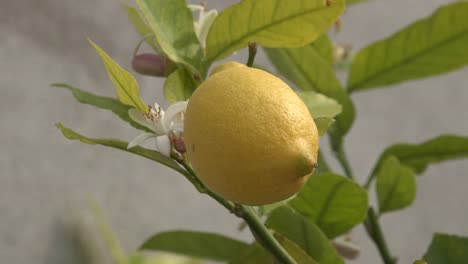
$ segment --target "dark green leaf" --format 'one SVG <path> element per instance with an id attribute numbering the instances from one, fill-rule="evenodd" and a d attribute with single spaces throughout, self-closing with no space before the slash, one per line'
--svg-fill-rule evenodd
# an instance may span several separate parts
<path id="1" fill-rule="evenodd" d="M 108 55 L 96 44 L 90 40 L 89 41 L 96 50 L 100 56 L 106 68 L 108 75 L 110 79 L 114 85 L 117 95 L 120 101 L 125 104 L 133 107 L 143 112 L 147 112 L 148 108 L 139 95 L 139 87 L 137 82 L 133 76 L 129 72 L 122 68 Z"/>
<path id="2" fill-rule="evenodd" d="M 146 41 L 155 51 L 159 52 L 160 50 L 159 46 L 156 41 L 156 39 L 153 32 L 146 22 L 144 20 L 141 15 L 137 9 L 129 5 L 123 4 L 127 12 L 127 16 L 137 32 L 138 32 L 141 37 L 145 39 L 145 43 Z"/>
<path id="3" fill-rule="evenodd" d="M 416 179 L 413 170 L 401 164 L 396 157 L 390 155 L 383 163 L 377 175 L 377 179 L 376 188 L 379 205 L 379 212 L 382 213 L 398 210 L 411 205 L 415 198 L 416 194 Z"/>
<path id="4" fill-rule="evenodd" d="M 385 159 L 390 156 L 394 156 L 404 165 L 411 168 L 417 173 L 422 173 L 428 165 L 448 160 L 464 158 L 468 158 L 468 137 L 465 137 L 453 135 L 443 135 L 419 144 L 398 144 L 391 146 L 384 151 L 380 157 L 374 170 L 374 173 L 377 172 Z"/>
<path id="5" fill-rule="evenodd" d="M 364 220 L 368 209 L 368 199 L 367 192 L 361 187 L 353 181 L 341 176 L 331 173 L 322 173 L 317 175 L 313 175 L 296 197 L 289 202 L 290 206 L 309 220 L 315 223 L 328 237 L 332 238 L 344 233 Z"/>
<path id="6" fill-rule="evenodd" d="M 326 1 L 320 0 L 244 0 L 228 8 L 221 12 L 214 22 L 209 32 L 207 39 L 207 62 L 212 62 L 230 55 L 235 51 L 247 47 L 248 41 L 255 41 L 259 44 L 266 47 L 300 47 L 313 41 L 322 34 L 334 23 L 344 10 L 344 0 L 331 0 L 327 7 Z"/>
<path id="7" fill-rule="evenodd" d="M 189 99 L 196 87 L 194 82 L 190 74 L 191 73 L 184 69 L 178 69 L 170 74 L 166 80 L 164 84 L 164 89 L 163 87 L 164 94 L 167 100 L 172 103 L 179 101 L 184 101 Z"/>
<path id="8" fill-rule="evenodd" d="M 86 104 L 92 105 L 102 109 L 110 110 L 111 111 L 135 128 L 149 132 L 152 132 L 147 128 L 140 125 L 132 120 L 128 115 L 128 111 L 131 107 L 122 103 L 117 99 L 96 95 L 85 91 L 64 83 L 56 83 L 51 86 L 62 88 L 65 88 L 71 91 L 76 99 L 81 103 Z"/>
<path id="9" fill-rule="evenodd" d="M 257 243 L 252 243 L 249 247 L 242 251 L 236 260 L 229 264 L 250 264 L 271 263 L 275 263 L 273 256 Z M 299 264 L 319 264 L 314 259 L 305 253 L 303 249 L 301 248 L 295 243 L 279 233 L 274 233 L 275 237 L 278 241 L 293 259 Z"/>
<path id="10" fill-rule="evenodd" d="M 217 234 L 200 232 L 186 231 L 170 231 L 157 234 L 153 236 L 143 243 L 140 249 L 158 251 L 162 251 L 185 255 L 195 257 L 219 261 L 232 261 L 237 257 L 239 253 L 249 247 L 249 245 L 243 242 Z"/>
<path id="11" fill-rule="evenodd" d="M 89 138 L 81 135 L 66 127 L 59 123 L 55 124 L 61 131 L 65 137 L 71 140 L 78 140 L 84 143 L 94 145 L 96 144 L 114 148 L 129 152 L 152 160 L 156 161 L 185 175 L 187 172 L 177 165 L 175 161 L 170 158 L 163 155 L 156 151 L 151 150 L 141 147 L 137 146 L 127 150 L 128 142 L 121 141 L 116 139 L 101 139 Z"/>
<path id="12" fill-rule="evenodd" d="M 468 259 L 468 238 L 459 236 L 436 233 L 433 237 L 433 239 L 429 248 L 423 258 L 427 263 L 432 264 L 466 264 Z"/>
<path id="13" fill-rule="evenodd" d="M 293 241 L 307 252 L 307 254 L 321 264 L 334 264 L 345 263 L 338 255 L 326 236 L 321 231 L 314 223 L 309 221 L 300 215 L 296 213 L 290 208 L 284 206 L 276 209 L 271 213 L 265 224 L 265 225 L 283 235 L 290 240 Z"/>
<path id="14" fill-rule="evenodd" d="M 267 55 L 273 64 L 281 74 L 291 81 L 299 88 L 305 91 L 315 91 L 336 100 L 343 108 L 342 113 L 337 117 L 337 121 L 334 128 L 340 133 L 335 133 L 336 137 L 343 136 L 350 128 L 355 116 L 355 111 L 353 103 L 348 95 L 341 85 L 329 63 L 322 58 L 313 45 L 308 45 L 301 48 L 291 49 L 265 49 Z"/>
<path id="15" fill-rule="evenodd" d="M 202 51 L 194 30 L 193 18 L 191 13 L 184 0 L 137 0 L 137 3 L 142 13 L 146 19 L 156 38 L 162 50 L 172 61 L 188 66 L 192 72 L 198 72 L 202 57 Z"/>
<path id="16" fill-rule="evenodd" d="M 439 8 L 432 16 L 418 21 L 412 24 L 388 38 L 374 43 L 358 52 L 352 64 L 348 81 L 348 91 L 359 91 L 397 83 L 403 81 L 424 78 L 430 76 L 445 73 L 460 68 L 468 64 L 468 51 L 467 47 L 468 39 L 468 2 L 457 2 Z"/>
<path id="17" fill-rule="evenodd" d="M 327 34 L 324 34 L 312 43 L 311 44 L 322 58 L 330 64 L 334 63 L 334 49 L 332 41 L 330 39 Z"/>

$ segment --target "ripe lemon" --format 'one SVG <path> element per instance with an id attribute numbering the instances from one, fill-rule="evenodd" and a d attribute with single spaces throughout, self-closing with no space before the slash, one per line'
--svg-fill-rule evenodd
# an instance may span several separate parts
<path id="1" fill-rule="evenodd" d="M 319 136 L 316 126 L 307 108 L 302 101 L 288 85 L 278 78 L 262 70 L 247 67 L 238 63 L 229 62 L 214 69 L 211 76 L 198 87 L 190 99 L 186 110 L 184 134 L 188 158 L 199 178 L 206 184 L 208 188 L 226 199 L 249 205 L 259 205 L 268 204 L 283 200 L 298 192 L 313 172 L 317 159 Z"/>

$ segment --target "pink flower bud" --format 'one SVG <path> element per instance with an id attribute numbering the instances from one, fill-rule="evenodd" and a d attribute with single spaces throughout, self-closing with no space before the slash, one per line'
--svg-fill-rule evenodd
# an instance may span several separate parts
<path id="1" fill-rule="evenodd" d="M 163 77 L 167 76 L 168 60 L 164 56 L 155 54 L 143 53 L 144 54 L 139 54 L 134 57 L 132 61 L 132 66 L 135 71 L 141 74 L 146 75 L 159 77 Z"/>

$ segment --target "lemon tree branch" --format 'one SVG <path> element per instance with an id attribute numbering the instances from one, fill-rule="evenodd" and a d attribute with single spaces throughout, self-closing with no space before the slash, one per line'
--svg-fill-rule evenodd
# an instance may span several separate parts
<path id="1" fill-rule="evenodd" d="M 208 189 L 197 176 L 195 172 L 186 159 L 177 160 L 197 182 L 196 186 L 200 186 L 203 191 L 200 192 L 207 194 L 231 212 L 245 221 L 249 227 L 255 238 L 261 245 L 281 263 L 288 264 L 296 264 L 295 260 L 290 256 L 274 237 L 272 233 L 268 230 L 255 213 L 251 207 L 239 204 L 235 204 L 226 200 Z"/>

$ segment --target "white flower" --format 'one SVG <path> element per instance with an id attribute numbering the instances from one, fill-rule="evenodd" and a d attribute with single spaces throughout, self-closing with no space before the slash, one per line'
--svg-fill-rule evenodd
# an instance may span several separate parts
<path id="1" fill-rule="evenodd" d="M 140 144 L 150 138 L 156 138 L 156 149 L 165 156 L 170 156 L 171 150 L 171 143 L 168 134 L 172 131 L 184 131 L 184 113 L 187 103 L 187 101 L 175 103 L 169 106 L 166 112 L 156 103 L 153 106 L 148 113 L 143 113 L 136 109 L 129 109 L 128 113 L 131 119 L 141 125 L 146 127 L 152 131 L 140 134 L 136 137 L 128 144 L 127 149 L 129 149 Z"/>
<path id="2" fill-rule="evenodd" d="M 205 9 L 206 7 L 202 5 L 188 5 L 189 9 L 192 11 L 199 11 L 199 16 L 198 21 L 194 21 L 195 32 L 202 48 L 204 50 L 206 46 L 206 40 L 209 30 L 211 26 L 218 14 L 217 10 L 213 9 L 207 12 L 206 11 Z"/>

